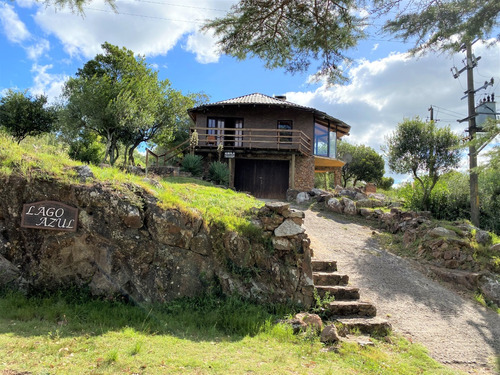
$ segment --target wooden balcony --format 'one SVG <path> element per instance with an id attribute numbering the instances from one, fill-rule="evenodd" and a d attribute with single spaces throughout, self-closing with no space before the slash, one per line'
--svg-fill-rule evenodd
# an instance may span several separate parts
<path id="1" fill-rule="evenodd" d="M 312 149 L 312 142 L 310 138 L 301 131 L 297 130 L 269 129 L 247 128 L 216 128 L 196 127 L 190 129 L 191 135 L 195 130 L 198 134 L 198 149 L 212 149 L 215 151 L 221 144 L 224 150 L 266 150 L 290 152 L 297 152 L 306 155 L 311 155 Z"/>

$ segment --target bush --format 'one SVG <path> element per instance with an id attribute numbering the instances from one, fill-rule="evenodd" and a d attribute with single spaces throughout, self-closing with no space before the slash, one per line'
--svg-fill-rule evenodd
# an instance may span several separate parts
<path id="1" fill-rule="evenodd" d="M 184 171 L 189 172 L 194 176 L 201 176 L 202 174 L 203 169 L 202 162 L 202 157 L 198 155 L 194 155 L 188 154 L 189 155 L 185 155 L 182 161 L 182 168 L 180 168 Z"/>
<path id="2" fill-rule="evenodd" d="M 377 187 L 384 190 L 388 190 L 391 189 L 391 188 L 394 183 L 394 179 L 391 177 L 382 177 L 378 182 Z"/>
<path id="3" fill-rule="evenodd" d="M 208 176 L 209 180 L 213 181 L 216 184 L 223 185 L 227 186 L 229 183 L 229 170 L 227 164 L 220 162 L 214 162 L 209 165 Z"/>

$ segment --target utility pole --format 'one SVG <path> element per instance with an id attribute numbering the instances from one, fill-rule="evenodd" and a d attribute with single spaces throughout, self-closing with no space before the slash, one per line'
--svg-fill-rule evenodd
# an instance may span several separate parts
<path id="1" fill-rule="evenodd" d="M 431 105 L 428 110 L 430 113 L 430 121 L 434 121 L 434 109 L 432 105 Z"/>
<path id="2" fill-rule="evenodd" d="M 475 105 L 473 71 L 475 64 L 474 58 L 472 54 L 472 48 L 470 43 L 467 43 L 466 47 L 467 71 L 468 121 L 469 128 L 468 129 L 469 135 L 471 142 L 475 137 L 476 132 Z M 476 170 L 477 164 L 477 154 L 475 146 L 472 141 L 469 145 L 469 162 L 470 184 L 471 216 L 471 221 L 474 226 L 479 227 L 479 204 L 478 181 L 478 175 Z"/>

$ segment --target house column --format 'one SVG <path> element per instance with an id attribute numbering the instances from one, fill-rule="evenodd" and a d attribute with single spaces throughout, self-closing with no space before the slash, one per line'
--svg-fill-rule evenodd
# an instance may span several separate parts
<path id="1" fill-rule="evenodd" d="M 291 155 L 290 168 L 290 184 L 289 182 L 290 189 L 295 189 L 295 167 L 296 169 L 295 162 L 295 154 L 293 154 Z"/>

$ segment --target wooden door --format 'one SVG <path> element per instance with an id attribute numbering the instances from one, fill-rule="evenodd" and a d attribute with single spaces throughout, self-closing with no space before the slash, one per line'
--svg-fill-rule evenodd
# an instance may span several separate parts
<path id="1" fill-rule="evenodd" d="M 235 159 L 235 188 L 239 191 L 244 191 L 249 192 L 256 197 L 260 198 L 279 199 L 285 199 L 287 190 L 289 185 L 289 161 L 285 160 L 244 159 Z"/>

